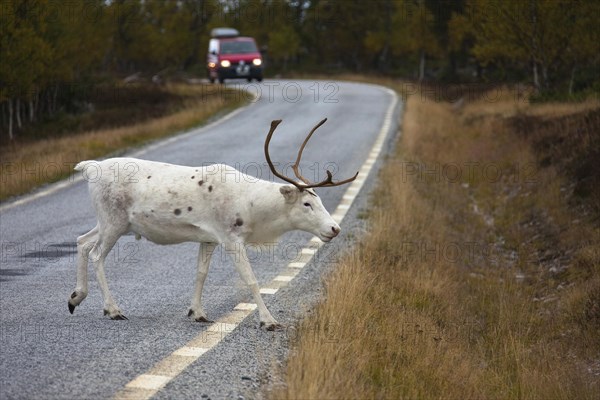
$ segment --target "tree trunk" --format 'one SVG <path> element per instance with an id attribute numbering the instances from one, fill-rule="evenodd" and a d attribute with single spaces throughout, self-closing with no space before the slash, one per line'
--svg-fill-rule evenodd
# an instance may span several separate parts
<path id="1" fill-rule="evenodd" d="M 420 52 L 419 72 L 419 77 L 418 79 L 419 83 L 423 81 L 424 77 L 425 69 L 425 53 L 424 49 L 421 49 Z"/>
<path id="2" fill-rule="evenodd" d="M 576 65 L 573 65 L 571 72 L 571 73 L 569 82 L 568 93 L 570 97 L 573 93 L 574 80 L 575 76 Z"/>
<path id="3" fill-rule="evenodd" d="M 537 13 L 538 15 L 537 5 L 535 0 L 530 0 L 529 3 L 531 22 L 532 27 L 530 55 L 532 59 L 533 65 L 533 75 L 534 85 L 537 91 L 540 91 L 540 86 L 538 70 L 538 45 L 537 41 L 538 31 L 538 22 Z"/>
<path id="4" fill-rule="evenodd" d="M 20 112 L 20 100 L 18 99 L 16 99 L 16 118 L 18 130 L 22 128 L 22 124 Z"/>
<path id="5" fill-rule="evenodd" d="M 14 114 L 13 108 L 12 99 L 8 99 L 8 105 L 9 115 L 8 128 L 9 138 L 11 141 L 14 140 L 13 127 L 13 112 Z"/>
<path id="6" fill-rule="evenodd" d="M 378 71 L 383 72 L 387 71 L 387 63 L 389 48 L 389 44 L 387 40 L 382 50 L 379 55 L 378 66 Z"/>
<path id="7" fill-rule="evenodd" d="M 543 86 L 544 89 L 548 89 L 549 88 L 548 69 L 545 63 L 542 63 L 541 68 L 542 72 Z"/>
<path id="8" fill-rule="evenodd" d="M 29 121 L 32 122 L 34 121 L 34 105 L 33 96 L 29 101 Z"/>
<path id="9" fill-rule="evenodd" d="M 52 100 L 51 93 L 51 88 L 47 89 L 45 94 L 46 100 L 46 112 L 44 112 L 48 115 L 52 115 L 52 109 L 51 98 Z"/>
<path id="10" fill-rule="evenodd" d="M 52 113 L 53 115 L 56 111 L 57 107 L 57 97 L 59 88 L 57 83 L 54 88 L 53 98 L 52 105 L 53 103 L 53 108 Z"/>
<path id="11" fill-rule="evenodd" d="M 352 54 L 352 58 L 355 70 L 356 71 L 358 72 L 362 70 L 362 64 L 359 56 L 358 55 L 358 50 L 354 50 Z"/>

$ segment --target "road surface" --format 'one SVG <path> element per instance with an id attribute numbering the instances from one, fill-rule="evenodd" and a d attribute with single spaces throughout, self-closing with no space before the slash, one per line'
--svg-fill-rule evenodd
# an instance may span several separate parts
<path id="1" fill-rule="evenodd" d="M 107 259 L 107 280 L 112 293 L 128 321 L 112 321 L 102 315 L 102 298 L 90 264 L 90 294 L 71 316 L 66 303 L 75 286 L 76 237 L 94 227 L 95 219 L 85 181 L 80 181 L 54 186 L 34 197 L 26 196 L 15 202 L 0 205 L 0 398 L 38 398 L 61 399 L 118 397 L 130 382 L 146 372 L 207 329 L 207 325 L 194 322 L 186 317 L 192 294 L 198 245 L 193 243 L 160 247 L 145 240 L 137 241 L 130 235 L 121 238 Z M 141 158 L 192 166 L 223 162 L 254 176 L 272 180 L 263 155 L 263 143 L 272 119 L 283 119 L 271 143 L 271 157 L 283 165 L 293 162 L 299 145 L 309 130 L 324 117 L 328 118 L 306 148 L 302 163 L 304 175 L 314 180 L 323 179 L 325 168 L 334 168 L 336 180 L 351 176 L 364 165 L 381 129 L 387 111 L 394 108 L 394 120 L 387 132 L 386 146 L 393 142 L 398 110 L 392 106 L 395 97 L 387 90 L 373 85 L 319 81 L 266 81 L 261 84 L 232 83 L 255 95 L 250 105 L 212 124 L 128 153 Z M 230 398 L 253 397 L 258 386 L 271 380 L 270 371 L 279 365 L 288 343 L 294 336 L 293 324 L 309 312 L 310 304 L 318 297 L 321 272 L 335 263 L 340 253 L 355 240 L 358 206 L 353 206 L 342 224 L 343 234 L 331 243 L 322 247 L 318 256 L 282 290 L 273 295 L 262 295 L 273 316 L 291 328 L 280 333 L 259 330 L 257 312 L 252 313 L 233 331 L 209 351 L 197 359 L 154 394 L 154 398 Z M 217 320 L 231 312 L 240 303 L 252 300 L 224 250 L 217 250 L 213 258 L 203 295 L 203 304 L 209 318 Z M 259 285 L 272 281 L 312 236 L 298 231 L 284 235 L 280 243 L 249 254 Z M 332 212 L 341 202 L 345 187 L 318 190 L 326 208 Z M 360 194 L 363 205 L 376 174 L 372 173 Z M 42 173 L 47 166 L 40 166 L 34 173 Z"/>

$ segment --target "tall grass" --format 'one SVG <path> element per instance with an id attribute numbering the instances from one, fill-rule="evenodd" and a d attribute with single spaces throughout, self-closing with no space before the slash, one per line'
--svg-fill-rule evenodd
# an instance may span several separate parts
<path id="1" fill-rule="evenodd" d="M 83 132 L 51 138 L 5 146 L 0 151 L 1 164 L 0 175 L 1 182 L 0 201 L 13 196 L 25 193 L 42 184 L 57 181 L 72 174 L 74 165 L 79 161 L 105 156 L 113 152 L 167 136 L 198 125 L 216 114 L 243 104 L 245 96 L 233 94 L 225 91 L 204 90 L 200 87 L 176 85 L 168 89 L 174 93 L 190 96 L 180 109 L 168 115 L 121 127 Z"/>
<path id="2" fill-rule="evenodd" d="M 311 317 L 300 323 L 299 336 L 283 374 L 285 387 L 269 388 L 270 398 L 282 399 L 392 398 L 595 399 L 600 391 L 600 232 L 588 199 L 576 198 L 564 188 L 572 186 L 569 173 L 542 166 L 530 139 L 516 134 L 509 118 L 530 115 L 554 117 L 552 105 L 532 106 L 504 96 L 491 105 L 481 98 L 461 105 L 440 102 L 414 95 L 408 99 L 398 151 L 383 168 L 369 217 L 371 230 L 326 279 L 324 298 Z M 598 108 L 598 104 L 558 105 L 560 115 L 581 113 Z"/>

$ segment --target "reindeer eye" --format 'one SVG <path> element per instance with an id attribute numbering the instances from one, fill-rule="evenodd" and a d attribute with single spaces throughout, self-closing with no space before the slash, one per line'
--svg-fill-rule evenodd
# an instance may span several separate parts
<path id="1" fill-rule="evenodd" d="M 310 203 L 306 202 L 305 204 L 304 202 L 304 206 L 309 207 L 312 209 L 312 205 Z"/>

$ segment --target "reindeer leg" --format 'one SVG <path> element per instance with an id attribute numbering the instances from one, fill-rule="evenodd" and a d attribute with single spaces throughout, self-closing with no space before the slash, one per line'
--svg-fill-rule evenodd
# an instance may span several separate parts
<path id="1" fill-rule="evenodd" d="M 212 322 L 207 318 L 202 306 L 201 297 L 204 284 L 208 271 L 211 258 L 217 244 L 213 243 L 201 243 L 200 246 L 198 260 L 194 294 L 192 299 L 191 306 L 188 313 L 188 317 L 193 317 L 196 322 Z"/>
<path id="2" fill-rule="evenodd" d="M 120 237 L 122 233 L 113 229 L 102 230 L 101 227 L 100 234 L 100 238 L 94 247 L 90 254 L 92 255 L 94 263 L 96 275 L 102 294 L 104 301 L 104 315 L 108 315 L 112 320 L 123 320 L 127 319 L 122 313 L 113 298 L 109 290 L 104 270 L 104 263 L 106 257 L 117 241 Z"/>
<path id="3" fill-rule="evenodd" d="M 93 229 L 77 238 L 77 281 L 75 290 L 70 296 L 68 303 L 68 309 L 72 315 L 76 307 L 88 296 L 88 264 L 89 254 L 98 239 L 98 224 Z"/>
<path id="4" fill-rule="evenodd" d="M 231 243 L 225 244 L 227 252 L 232 255 L 235 266 L 241 278 L 251 291 L 258 308 L 259 313 L 260 325 L 266 327 L 267 330 L 277 330 L 282 328 L 282 325 L 277 322 L 271 314 L 264 303 L 259 291 L 259 286 L 247 257 L 246 251 L 243 243 L 235 242 Z"/>

